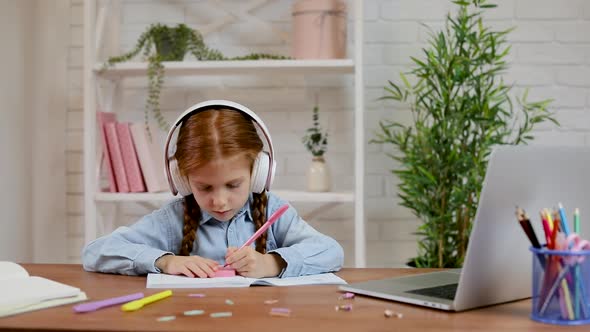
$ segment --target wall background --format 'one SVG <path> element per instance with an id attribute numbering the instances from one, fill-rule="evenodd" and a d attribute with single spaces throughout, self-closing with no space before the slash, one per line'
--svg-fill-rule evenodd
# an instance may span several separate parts
<path id="1" fill-rule="evenodd" d="M 507 82 L 514 82 L 516 93 L 530 87 L 529 100 L 555 98 L 552 107 L 562 125 L 559 129 L 549 125 L 538 128 L 534 145 L 590 145 L 590 2 L 581 0 L 502 0 L 498 8 L 489 12 L 487 24 L 498 28 L 517 27 L 509 36 L 512 49 L 509 60 L 511 67 L 504 77 Z M 278 172 L 274 188 L 290 187 L 303 189 L 305 173 L 310 157 L 300 142 L 301 135 L 310 124 L 314 93 L 319 93 L 322 123 L 330 129 L 330 143 L 327 158 L 331 167 L 336 189 L 352 187 L 352 131 L 353 83 L 351 78 L 333 77 L 312 78 L 298 77 L 220 77 L 166 79 L 161 100 L 163 109 L 170 121 L 189 106 L 203 99 L 224 98 L 246 104 L 259 113 L 271 130 L 277 152 Z M 420 56 L 420 49 L 427 43 L 428 31 L 421 24 L 437 29 L 441 27 L 447 12 L 451 10 L 450 1 L 436 0 L 366 0 L 364 4 L 365 41 L 364 48 L 366 141 L 370 140 L 380 119 L 393 116 L 408 120 L 408 112 L 401 106 L 378 101 L 388 80 L 397 80 L 399 72 L 410 69 L 410 56 Z M 380 146 L 366 143 L 366 172 L 367 262 L 370 267 L 399 266 L 416 253 L 416 238 L 411 234 L 419 224 L 410 212 L 397 205 L 396 182 L 389 172 L 393 165 Z M 66 140 L 67 210 L 67 261 L 79 262 L 83 239 L 82 99 L 83 0 L 70 0 L 70 11 L 67 89 L 68 95 Z M 272 25 L 240 21 L 205 37 L 206 43 L 230 56 L 254 52 L 289 54 L 289 43 L 272 29 L 289 34 L 291 0 L 278 0 L 252 11 L 252 15 Z M 121 50 L 129 50 L 141 32 L 152 22 L 172 24 L 183 22 L 200 29 L 224 14 L 205 0 L 156 1 L 128 0 L 121 3 Z M 334 237 L 344 246 L 347 266 L 353 265 L 353 207 L 350 203 L 326 211 L 310 222 L 321 231 Z M 142 121 L 145 96 L 145 79 L 128 79 L 116 100 L 120 119 Z M 123 207 L 120 224 L 131 222 L 147 211 L 132 205 Z M 317 206 L 297 204 L 297 208 L 304 214 Z M 228 6 L 245 6 L 247 2 L 224 0 Z M 352 51 L 352 29 L 349 25 L 349 51 Z"/>
<path id="2" fill-rule="evenodd" d="M 69 16 L 71 2 L 62 0 L 26 0 L 20 1 L 0 0 L 0 39 L 4 50 L 0 64 L 0 153 L 0 208 L 2 215 L 0 222 L 0 260 L 11 260 L 19 262 L 67 262 L 66 197 L 66 182 L 65 121 L 67 112 L 65 99 L 68 93 L 66 87 L 68 36 L 70 29 Z"/>
<path id="3" fill-rule="evenodd" d="M 31 118 L 31 113 L 27 111 L 25 92 L 25 88 L 28 77 L 25 64 L 25 55 L 31 46 L 28 42 L 28 36 L 30 31 L 25 28 L 26 23 L 31 23 L 26 18 L 25 12 L 31 10 L 31 1 L 24 1 L 18 4 L 14 2 L 1 4 L 1 9 L 7 19 L 0 20 L 0 40 L 8 41 L 3 57 L 4 61 L 0 62 L 0 70 L 8 79 L 0 80 L 0 97 L 3 109 L 0 113 L 0 155 L 12 157 L 3 159 L 0 180 L 0 206 L 3 212 L 3 217 L 0 222 L 2 232 L 0 236 L 0 260 L 12 258 L 18 260 L 30 260 L 33 252 L 30 248 L 31 216 L 26 203 L 31 193 L 31 180 L 25 180 L 30 172 L 31 150 L 31 139 L 19 128 L 24 128 Z M 16 27 L 13 32 L 17 35 L 10 39 L 11 27 Z"/>

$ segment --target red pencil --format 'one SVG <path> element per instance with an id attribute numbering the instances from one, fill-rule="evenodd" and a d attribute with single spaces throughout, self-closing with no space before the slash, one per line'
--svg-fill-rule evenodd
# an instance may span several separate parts
<path id="1" fill-rule="evenodd" d="M 541 218 L 546 241 L 546 246 L 548 249 L 552 249 L 553 245 L 551 242 L 551 233 L 552 235 L 551 229 L 547 220 L 545 216 L 541 210 L 540 214 Z"/>

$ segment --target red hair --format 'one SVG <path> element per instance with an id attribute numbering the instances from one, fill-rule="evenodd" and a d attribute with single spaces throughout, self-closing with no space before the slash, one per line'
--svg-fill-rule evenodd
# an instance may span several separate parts
<path id="1" fill-rule="evenodd" d="M 216 159 L 223 159 L 241 155 L 248 160 L 251 169 L 258 154 L 263 148 L 263 143 L 258 135 L 254 123 L 247 115 L 235 110 L 225 109 L 209 109 L 192 115 L 183 123 L 180 129 L 176 145 L 175 157 L 178 163 L 180 174 L 184 177 L 192 171 L 199 168 Z M 179 254 L 187 256 L 192 252 L 199 222 L 201 218 L 201 211 L 193 195 L 184 197 L 184 216 L 183 237 Z M 266 213 L 267 197 L 265 192 L 258 194 L 254 194 L 254 199 L 251 208 L 253 218 L 257 229 L 266 221 Z M 266 251 L 266 233 L 256 241 L 256 250 L 263 253 Z"/>

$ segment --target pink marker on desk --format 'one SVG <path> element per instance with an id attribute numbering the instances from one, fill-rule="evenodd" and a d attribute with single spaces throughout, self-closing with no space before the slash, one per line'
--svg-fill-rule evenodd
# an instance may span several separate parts
<path id="1" fill-rule="evenodd" d="M 268 229 L 273 224 L 288 210 L 289 206 L 288 204 L 285 204 L 272 214 L 270 218 L 261 226 L 259 230 L 258 230 L 241 246 L 235 251 L 238 251 L 245 247 L 250 245 Z M 226 263 L 223 267 L 225 268 L 228 264 Z"/>

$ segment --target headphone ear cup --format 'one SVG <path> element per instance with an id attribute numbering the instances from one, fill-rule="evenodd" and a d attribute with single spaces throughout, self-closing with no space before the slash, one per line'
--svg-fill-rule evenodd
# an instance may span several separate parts
<path id="1" fill-rule="evenodd" d="M 276 162 L 273 158 L 272 163 L 272 170 L 270 170 L 270 181 L 268 187 L 269 187 L 268 190 L 270 190 L 270 188 L 272 185 L 273 184 L 276 171 Z M 269 161 L 270 159 L 270 155 L 268 155 L 269 157 Z"/>
<path id="2" fill-rule="evenodd" d="M 175 158 L 171 158 L 169 163 L 170 173 L 173 183 L 177 190 L 180 195 L 184 197 L 190 195 L 192 192 L 188 181 L 185 177 L 181 175 L 177 164 L 177 160 Z"/>
<path id="3" fill-rule="evenodd" d="M 255 193 L 262 193 L 265 188 L 269 170 L 270 162 L 269 156 L 267 152 L 261 151 L 257 156 L 254 162 L 251 179 L 251 183 L 250 190 Z"/>

